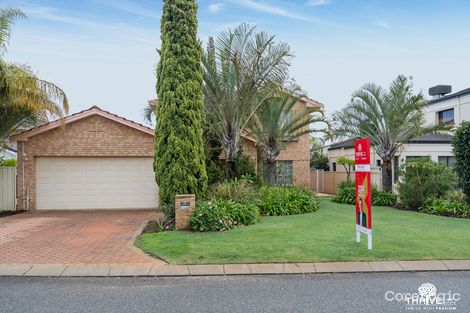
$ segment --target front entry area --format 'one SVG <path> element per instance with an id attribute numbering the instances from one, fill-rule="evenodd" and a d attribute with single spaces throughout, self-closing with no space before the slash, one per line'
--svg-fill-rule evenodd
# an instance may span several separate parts
<path id="1" fill-rule="evenodd" d="M 37 157 L 35 161 L 36 171 L 36 210 L 69 210 L 92 209 L 148 209 L 158 207 L 157 195 L 158 191 L 153 170 L 151 157 Z"/>

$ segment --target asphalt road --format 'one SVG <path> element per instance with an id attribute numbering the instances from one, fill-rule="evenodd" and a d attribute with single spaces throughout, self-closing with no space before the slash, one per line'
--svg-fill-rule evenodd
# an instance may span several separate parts
<path id="1" fill-rule="evenodd" d="M 432 273 L 384 273 L 259 276 L 158 278 L 50 278 L 4 277 L 0 278 L 0 312 L 16 313 L 41 312 L 47 313 L 60 312 L 98 312 L 102 313 L 163 312 L 406 312 L 411 310 L 404 302 L 386 301 L 385 296 L 387 290 L 389 298 L 404 293 L 417 293 L 422 283 L 431 282 L 436 286 L 438 293 L 451 291 L 452 296 L 458 292 L 460 300 L 454 305 L 443 305 L 453 312 L 470 312 L 470 272 L 434 272 Z M 436 307 L 430 306 L 413 306 L 414 311 L 437 311 Z"/>

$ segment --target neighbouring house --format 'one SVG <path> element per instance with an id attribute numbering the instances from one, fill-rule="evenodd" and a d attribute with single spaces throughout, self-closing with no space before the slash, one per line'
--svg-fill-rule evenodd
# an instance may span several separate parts
<path id="1" fill-rule="evenodd" d="M 286 149 L 282 150 L 276 160 L 276 180 L 278 184 L 285 185 L 292 185 L 310 188 L 310 134 L 305 134 L 297 140 L 288 143 Z M 245 156 L 248 156 L 252 162 L 258 175 L 263 175 L 264 161 L 258 147 L 257 141 L 247 133 L 242 134 L 242 150 Z M 303 106 L 313 108 L 324 108 L 323 104 L 307 97 L 302 97 L 294 108 L 294 110 Z M 220 160 L 224 161 L 225 157 L 223 151 L 220 155 Z"/>
<path id="2" fill-rule="evenodd" d="M 94 106 L 88 109 L 66 117 L 61 121 L 55 121 L 26 131 L 11 137 L 11 141 L 17 142 L 18 155 L 17 162 L 17 209 L 34 210 L 99 209 L 149 209 L 158 207 L 158 188 L 155 182 L 153 167 L 154 130 L 150 128 L 111 113 Z"/>
<path id="3" fill-rule="evenodd" d="M 432 125 L 441 122 L 458 126 L 465 120 L 470 120 L 470 88 L 465 89 L 455 93 L 451 94 L 451 86 L 445 85 L 438 85 L 429 89 L 429 94 L 432 98 L 423 110 L 426 125 Z M 437 162 L 441 162 L 450 167 L 454 162 L 454 158 L 452 153 L 451 136 L 447 135 L 427 135 L 415 138 L 406 144 L 403 148 L 399 156 L 396 156 L 392 165 L 394 183 L 398 182 L 398 173 L 397 169 L 408 160 L 421 157 L 428 157 Z M 337 158 L 343 156 L 354 159 L 354 140 L 346 140 L 341 142 L 331 144 L 327 149 L 330 167 L 330 171 L 339 172 L 344 172 L 344 169 L 336 163 Z M 371 173 L 378 173 L 381 169 L 381 159 L 371 148 Z M 381 180 L 376 178 L 377 185 L 381 185 Z"/>

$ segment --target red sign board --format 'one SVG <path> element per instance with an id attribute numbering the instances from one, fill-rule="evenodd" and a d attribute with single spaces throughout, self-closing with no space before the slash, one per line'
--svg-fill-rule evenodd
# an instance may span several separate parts
<path id="1" fill-rule="evenodd" d="M 372 229 L 372 223 L 371 192 L 370 158 L 370 141 L 367 137 L 366 139 L 355 140 L 355 159 L 356 203 L 356 225 L 358 225 L 368 229 Z"/>

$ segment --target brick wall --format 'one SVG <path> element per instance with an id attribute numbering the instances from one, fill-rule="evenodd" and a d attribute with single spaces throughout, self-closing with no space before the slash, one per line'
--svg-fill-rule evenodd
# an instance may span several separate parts
<path id="1" fill-rule="evenodd" d="M 17 187 L 17 209 L 26 209 L 26 190 L 29 190 L 29 209 L 35 209 L 36 182 L 35 171 L 35 158 L 39 156 L 113 156 L 117 157 L 122 156 L 150 157 L 153 156 L 153 151 L 154 137 L 151 135 L 98 115 L 94 115 L 68 124 L 63 128 L 56 128 L 29 138 L 27 141 L 18 142 Z M 23 154 L 27 154 L 27 160 L 23 160 Z M 24 186 L 23 183 L 23 166 L 24 168 Z"/>

